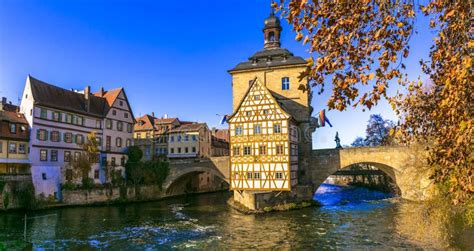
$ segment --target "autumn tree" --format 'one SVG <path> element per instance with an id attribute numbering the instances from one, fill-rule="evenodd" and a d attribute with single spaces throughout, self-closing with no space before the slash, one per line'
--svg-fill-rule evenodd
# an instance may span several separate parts
<path id="1" fill-rule="evenodd" d="M 282 16 L 286 18 L 297 34 L 296 39 L 308 45 L 310 51 L 314 56 L 309 59 L 306 71 L 302 72 L 300 77 L 309 79 L 320 91 L 324 91 L 326 80 L 332 82 L 331 95 L 327 103 L 329 108 L 342 111 L 351 106 L 361 106 L 369 109 L 382 98 L 387 98 L 401 117 L 401 124 L 397 133 L 405 143 L 420 142 L 426 144 L 429 155 L 428 162 L 434 168 L 432 177 L 438 184 L 447 186 L 455 203 L 471 200 L 474 189 L 473 153 L 472 74 L 473 43 L 470 21 L 473 2 L 461 0 L 448 1 L 438 0 L 430 0 L 423 6 L 415 6 L 414 1 L 385 0 L 333 1 L 282 0 L 278 3 L 273 3 L 274 8 L 281 11 Z M 433 86 L 424 89 L 419 83 L 412 82 L 404 72 L 403 58 L 407 57 L 410 51 L 409 41 L 413 33 L 413 27 L 416 15 L 425 15 L 431 18 L 430 26 L 436 35 L 436 39 L 430 50 L 430 59 L 421 61 L 422 71 L 430 77 Z M 388 97 L 387 90 L 389 83 L 398 83 L 406 89 L 403 93 L 395 97 Z"/>
<path id="2" fill-rule="evenodd" d="M 90 132 L 87 136 L 86 140 L 80 144 L 83 151 L 80 155 L 74 156 L 70 164 L 72 168 L 74 178 L 81 180 L 83 186 L 91 186 L 93 182 L 89 176 L 93 164 L 98 162 L 99 158 L 99 145 L 96 136 L 95 132 Z"/>

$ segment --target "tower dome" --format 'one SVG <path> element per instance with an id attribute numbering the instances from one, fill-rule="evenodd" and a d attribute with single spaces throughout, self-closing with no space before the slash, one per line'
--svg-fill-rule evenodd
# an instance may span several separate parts
<path id="1" fill-rule="evenodd" d="M 281 43 L 280 42 L 280 34 L 282 29 L 279 18 L 274 15 L 273 9 L 270 15 L 264 22 L 265 25 L 263 29 L 264 35 L 264 49 L 280 48 Z"/>

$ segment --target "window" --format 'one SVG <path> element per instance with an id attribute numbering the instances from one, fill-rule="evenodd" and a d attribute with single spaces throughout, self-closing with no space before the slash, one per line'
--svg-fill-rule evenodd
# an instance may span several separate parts
<path id="1" fill-rule="evenodd" d="M 121 166 L 125 166 L 125 164 L 126 160 L 124 156 L 122 156 L 121 161 Z"/>
<path id="2" fill-rule="evenodd" d="M 244 150 L 243 154 L 246 155 L 250 155 L 251 153 L 251 147 L 249 146 L 244 146 Z"/>
<path id="3" fill-rule="evenodd" d="M 178 137 L 177 141 L 180 142 L 181 142 L 182 138 L 181 134 L 180 136 L 179 134 Z"/>
<path id="4" fill-rule="evenodd" d="M 237 136 L 238 135 L 242 135 L 242 127 L 241 126 L 237 126 L 235 129 L 235 135 Z"/>
<path id="5" fill-rule="evenodd" d="M 192 139 L 193 141 L 197 141 L 197 136 L 196 135 L 192 135 Z"/>
<path id="6" fill-rule="evenodd" d="M 124 113 L 124 118 L 128 118 L 129 116 L 127 112 Z"/>
<path id="7" fill-rule="evenodd" d="M 252 179 L 252 172 L 247 172 L 247 179 Z"/>
<path id="8" fill-rule="evenodd" d="M 170 151 L 173 155 L 174 152 L 174 148 L 171 148 Z"/>
<path id="9" fill-rule="evenodd" d="M 289 90 L 290 88 L 290 84 L 289 77 L 283 77 L 282 80 L 282 90 Z"/>
<path id="10" fill-rule="evenodd" d="M 51 150 L 51 161 L 55 161 L 54 162 L 58 161 L 58 151 L 56 150 Z"/>
<path id="11" fill-rule="evenodd" d="M 70 114 L 65 114 L 65 122 L 71 124 L 72 122 L 72 115 Z"/>
<path id="12" fill-rule="evenodd" d="M 117 112 L 115 111 L 117 110 L 112 110 L 112 114 L 115 116 Z"/>
<path id="13" fill-rule="evenodd" d="M 84 123 L 84 118 L 79 116 L 74 116 L 73 120 L 74 124 L 79 125 L 83 125 Z"/>
<path id="14" fill-rule="evenodd" d="M 11 143 L 9 144 L 9 148 L 8 152 L 12 154 L 16 154 L 17 152 L 17 144 L 15 143 Z"/>
<path id="15" fill-rule="evenodd" d="M 283 173 L 281 172 L 276 172 L 275 174 L 275 178 L 278 179 L 283 179 Z"/>
<path id="16" fill-rule="evenodd" d="M 95 139 L 97 144 L 97 146 L 100 146 L 98 147 L 102 146 L 102 139 L 100 137 L 96 137 Z"/>
<path id="17" fill-rule="evenodd" d="M 112 129 L 113 124 L 112 126 L 113 123 L 112 120 L 108 119 L 106 121 L 106 128 L 108 129 Z"/>
<path id="18" fill-rule="evenodd" d="M 10 133 L 15 134 L 16 134 L 17 128 L 16 124 L 12 123 L 10 123 Z"/>
<path id="19" fill-rule="evenodd" d="M 102 128 L 102 123 L 101 122 L 103 121 L 100 120 L 96 120 L 96 128 Z"/>
<path id="20" fill-rule="evenodd" d="M 132 139 L 127 139 L 126 142 L 126 147 L 130 147 L 132 145 L 131 140 Z"/>
<path id="21" fill-rule="evenodd" d="M 109 151 L 110 151 L 111 145 L 111 136 L 106 136 L 106 150 Z"/>
<path id="22" fill-rule="evenodd" d="M 145 133 L 145 137 L 146 139 L 150 138 L 150 133 L 148 132 Z"/>
<path id="23" fill-rule="evenodd" d="M 131 123 L 127 123 L 127 131 L 128 133 L 132 133 L 132 124 Z"/>
<path id="24" fill-rule="evenodd" d="M 47 150 L 43 149 L 41 149 L 40 152 L 40 161 L 47 161 Z"/>
<path id="25" fill-rule="evenodd" d="M 279 124 L 274 124 L 274 133 L 281 133 L 281 125 Z"/>
<path id="26" fill-rule="evenodd" d="M 170 136 L 170 142 L 174 142 L 174 136 Z"/>
<path id="27" fill-rule="evenodd" d="M 42 129 L 38 129 L 37 132 L 37 139 L 41 141 L 45 141 L 48 140 L 48 132 L 46 130 Z"/>
<path id="28" fill-rule="evenodd" d="M 64 134 L 64 142 L 68 143 L 72 143 L 73 139 L 73 137 L 72 133 L 67 132 L 65 133 Z"/>
<path id="29" fill-rule="evenodd" d="M 19 144 L 18 149 L 18 153 L 23 154 L 27 153 L 26 152 L 26 145 L 24 144 Z M 0 146 L 1 148 L 1 144 Z"/>
<path id="30" fill-rule="evenodd" d="M 268 109 L 264 109 L 263 112 L 264 115 L 268 115 L 269 114 L 269 110 Z"/>
<path id="31" fill-rule="evenodd" d="M 94 179 L 99 179 L 99 170 L 94 170 Z"/>
<path id="32" fill-rule="evenodd" d="M 116 159 L 117 158 L 113 157 L 111 159 L 111 164 L 112 166 L 116 166 Z"/>
<path id="33" fill-rule="evenodd" d="M 260 172 L 254 172 L 253 175 L 254 179 L 260 179 Z"/>
<path id="34" fill-rule="evenodd" d="M 259 154 L 262 155 L 266 155 L 267 154 L 266 147 L 265 145 L 260 145 L 259 148 Z"/>
<path id="35" fill-rule="evenodd" d="M 250 111 L 246 111 L 246 116 L 251 116 L 252 114 L 252 112 Z"/>
<path id="36" fill-rule="evenodd" d="M 55 142 L 59 142 L 60 140 L 60 135 L 59 131 L 53 131 L 49 134 L 51 134 L 51 141 Z"/>
<path id="37" fill-rule="evenodd" d="M 136 138 L 139 139 L 141 138 L 141 133 L 136 133 Z"/>
<path id="38" fill-rule="evenodd" d="M 268 40 L 271 42 L 274 42 L 275 40 L 275 34 L 272 30 L 271 32 L 269 32 Z"/>
<path id="39" fill-rule="evenodd" d="M 47 176 L 46 173 L 42 173 L 42 180 L 47 180 Z"/>
<path id="40" fill-rule="evenodd" d="M 79 152 L 74 152 L 74 160 L 77 161 L 79 160 L 81 153 Z"/>
<path id="41" fill-rule="evenodd" d="M 181 154 L 181 148 L 179 147 L 177 149 L 179 154 L 180 152 Z"/>
<path id="42" fill-rule="evenodd" d="M 70 162 L 71 160 L 71 152 L 69 151 L 64 151 L 64 161 L 66 162 Z"/>
<path id="43" fill-rule="evenodd" d="M 192 152 L 195 153 L 196 153 L 196 147 L 192 147 Z"/>
<path id="44" fill-rule="evenodd" d="M 233 155 L 235 156 L 239 156 L 240 154 L 240 147 L 236 146 L 234 146 L 233 149 Z"/>
<path id="45" fill-rule="evenodd" d="M 123 101 L 120 100 L 119 103 L 120 106 L 123 106 Z"/>
<path id="46" fill-rule="evenodd" d="M 284 150 L 282 145 L 277 145 L 276 148 L 276 154 L 278 155 L 282 155 L 284 154 Z"/>
<path id="47" fill-rule="evenodd" d="M 60 112 L 54 111 L 52 113 L 52 120 L 55 121 L 61 121 L 61 116 Z"/>
<path id="48" fill-rule="evenodd" d="M 76 144 L 79 144 L 80 145 L 84 143 L 84 136 L 80 134 L 77 134 L 76 137 Z"/>
<path id="49" fill-rule="evenodd" d="M 254 127 L 254 134 L 261 134 L 261 125 L 259 124 L 255 124 Z"/>
<path id="50" fill-rule="evenodd" d="M 185 153 L 188 153 L 189 151 L 188 147 L 185 147 Z"/>
<path id="51" fill-rule="evenodd" d="M 118 147 L 122 147 L 122 138 L 118 137 L 116 139 L 116 146 Z"/>
<path id="52" fill-rule="evenodd" d="M 184 141 L 189 141 L 189 135 L 185 135 Z"/>
<path id="53" fill-rule="evenodd" d="M 47 110 L 43 108 L 40 108 L 40 118 L 45 119 L 47 119 Z"/>
<path id="54" fill-rule="evenodd" d="M 260 95 L 254 95 L 254 100 L 258 101 L 259 99 L 260 101 Z"/>
<path id="55" fill-rule="evenodd" d="M 123 131 L 123 122 L 119 121 L 117 123 L 117 130 L 119 131 Z"/>

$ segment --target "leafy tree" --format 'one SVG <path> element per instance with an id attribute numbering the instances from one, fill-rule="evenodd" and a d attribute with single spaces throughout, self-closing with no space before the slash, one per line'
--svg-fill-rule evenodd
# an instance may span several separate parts
<path id="1" fill-rule="evenodd" d="M 394 123 L 390 120 L 384 120 L 380 114 L 372 114 L 369 119 L 366 131 L 365 145 L 370 146 L 378 146 L 383 145 L 388 143 L 390 135 L 389 134 L 391 129 L 394 128 Z"/>
<path id="2" fill-rule="evenodd" d="M 80 178 L 83 186 L 90 188 L 93 183 L 92 179 L 89 176 L 91 169 L 92 165 L 98 162 L 99 152 L 98 143 L 95 132 L 91 132 L 87 137 L 86 141 L 81 145 L 83 151 L 78 157 L 74 156 L 73 160 L 71 161 L 70 166 L 72 167 L 73 173 L 74 178 Z"/>
<path id="3" fill-rule="evenodd" d="M 472 85 L 474 78 L 472 74 L 473 45 L 471 25 L 473 2 L 462 0 L 427 0 L 425 6 L 415 6 L 414 1 L 404 1 L 392 0 L 334 1 L 280 0 L 280 4 L 273 3 L 273 7 L 279 10 L 297 33 L 296 39 L 308 44 L 311 52 L 317 54 L 317 59 L 310 58 L 307 70 L 301 74 L 301 78 L 307 77 L 323 91 L 326 78 L 330 76 L 332 83 L 332 94 L 328 101 L 329 109 L 345 110 L 349 106 L 361 106 L 369 109 L 383 97 L 388 98 L 394 108 L 402 118 L 401 124 L 396 133 L 405 143 L 417 142 L 428 143 L 428 162 L 433 168 L 432 178 L 439 184 L 447 185 L 454 203 L 465 202 L 471 199 L 474 191 L 473 152 L 474 144 L 472 140 L 474 119 L 472 106 L 473 102 Z M 430 26 L 436 36 L 434 44 L 430 49 L 430 59 L 420 61 L 424 73 L 430 76 L 432 86 L 424 87 L 419 83 L 411 81 L 402 71 L 405 67 L 401 59 L 408 57 L 410 49 L 408 43 L 413 31 L 414 20 L 417 15 L 425 15 L 431 19 Z M 395 97 L 388 97 L 386 91 L 389 82 L 397 79 L 401 86 L 406 87 L 405 94 L 400 94 Z M 372 88 L 361 88 L 370 84 Z"/>
<path id="4" fill-rule="evenodd" d="M 366 146 L 364 138 L 360 137 L 357 137 L 353 142 L 351 145 L 351 146 L 356 147 L 361 147 Z"/>
<path id="5" fill-rule="evenodd" d="M 136 162 L 140 161 L 143 155 L 143 153 L 141 149 L 137 146 L 130 146 L 127 153 L 128 155 L 128 161 L 132 162 Z"/>

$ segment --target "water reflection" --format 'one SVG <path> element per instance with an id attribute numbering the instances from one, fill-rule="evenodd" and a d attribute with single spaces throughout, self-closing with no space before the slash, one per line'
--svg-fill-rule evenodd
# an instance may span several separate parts
<path id="1" fill-rule="evenodd" d="M 158 249 L 207 249 L 242 248 L 317 249 L 360 249 L 419 248 L 443 248 L 450 244 L 441 240 L 441 246 L 438 240 L 420 241 L 412 235 L 414 225 L 406 222 L 417 222 L 412 216 L 412 204 L 393 198 L 389 195 L 358 188 L 351 188 L 325 185 L 314 197 L 325 205 L 320 208 L 309 208 L 302 210 L 261 215 L 243 215 L 229 208 L 226 204 L 229 193 L 208 194 L 197 196 L 183 197 L 165 201 L 127 205 L 97 207 L 71 208 L 34 212 L 30 217 L 53 215 L 48 217 L 33 218 L 28 221 L 28 238 L 33 244 L 33 249 L 125 249 L 129 250 Z M 17 213 L 0 214 L 0 241 L 22 239 L 23 230 L 22 214 Z"/>

